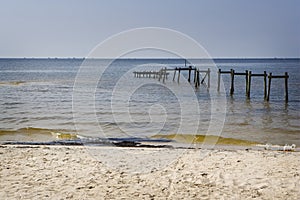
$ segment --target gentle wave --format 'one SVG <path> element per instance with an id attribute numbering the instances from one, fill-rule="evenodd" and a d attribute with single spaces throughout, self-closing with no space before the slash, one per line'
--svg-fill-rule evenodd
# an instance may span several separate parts
<path id="1" fill-rule="evenodd" d="M 27 83 L 24 81 L 10 81 L 8 82 L 0 82 L 0 86 L 3 85 L 12 85 L 16 86 L 21 85 Z"/>
<path id="2" fill-rule="evenodd" d="M 0 130 L 0 140 L 7 140 L 7 138 L 10 140 L 17 140 L 23 138 L 23 140 L 30 139 L 46 140 L 61 139 L 77 139 L 77 134 L 72 130 L 61 130 L 49 129 L 30 127 L 25 127 L 27 128 L 22 128 L 15 130 Z"/>
<path id="3" fill-rule="evenodd" d="M 168 135 L 156 135 L 151 137 L 156 138 L 161 138 L 174 140 L 181 143 L 200 144 L 206 144 L 227 145 L 231 145 L 246 146 L 250 146 L 259 144 L 259 143 L 251 141 L 237 139 L 231 138 L 226 138 L 219 136 L 207 135 L 203 135 L 183 134 L 170 134 Z"/>
<path id="4" fill-rule="evenodd" d="M 79 135 L 73 130 L 60 130 L 29 127 L 14 130 L 0 130 L 0 140 L 3 141 L 45 141 L 62 140 L 67 141 L 66 144 L 68 144 L 68 140 L 75 140 L 80 143 L 90 143 L 90 142 L 102 144 L 104 142 L 110 141 L 117 142 L 150 142 L 154 143 L 161 142 L 168 142 L 172 141 L 177 143 L 188 144 L 205 144 L 228 145 L 249 146 L 256 145 L 260 143 L 250 141 L 231 138 L 225 138 L 220 136 L 206 135 L 180 134 L 174 134 L 160 135 L 160 134 L 149 137 L 140 138 L 136 137 L 120 138 L 115 138 L 107 137 L 109 138 L 88 137 Z"/>

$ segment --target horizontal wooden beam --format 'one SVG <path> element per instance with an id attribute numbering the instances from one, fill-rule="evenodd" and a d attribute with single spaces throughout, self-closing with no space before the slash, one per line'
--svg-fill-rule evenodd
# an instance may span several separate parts
<path id="1" fill-rule="evenodd" d="M 234 73 L 234 75 L 249 75 L 246 73 Z"/>
<path id="2" fill-rule="evenodd" d="M 219 71 L 219 73 L 224 74 L 231 74 L 231 71 Z"/>
<path id="3" fill-rule="evenodd" d="M 280 76 L 276 76 L 270 75 L 267 77 L 276 78 L 289 78 L 288 74 L 286 77 L 286 75 Z"/>

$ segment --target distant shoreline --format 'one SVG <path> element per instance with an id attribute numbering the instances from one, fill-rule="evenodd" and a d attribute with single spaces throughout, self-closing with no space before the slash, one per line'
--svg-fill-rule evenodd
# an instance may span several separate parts
<path id="1" fill-rule="evenodd" d="M 210 58 L 212 59 L 206 58 L 187 58 L 187 60 L 234 60 L 300 60 L 300 56 L 299 58 L 293 57 L 247 57 L 243 58 L 225 57 L 224 58 L 220 57 L 215 57 L 217 58 Z M 71 59 L 76 60 L 95 59 L 100 60 L 112 59 L 115 59 L 117 58 L 92 58 L 78 57 L 0 57 L 0 60 L 12 59 L 19 60 L 73 60 Z M 143 57 L 134 58 L 128 57 L 130 58 L 118 58 L 117 59 L 118 60 L 163 60 L 186 60 L 182 58 L 163 58 L 165 57 L 159 58 L 154 58 L 156 57 L 150 58 L 152 57 L 146 58 L 148 57 L 142 58 Z"/>

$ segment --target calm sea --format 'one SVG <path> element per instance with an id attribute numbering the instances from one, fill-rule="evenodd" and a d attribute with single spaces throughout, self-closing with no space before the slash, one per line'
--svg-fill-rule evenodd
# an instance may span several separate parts
<path id="1" fill-rule="evenodd" d="M 151 78 L 134 78 L 132 70 L 158 70 L 163 67 L 171 69 L 177 67 L 184 67 L 185 63 L 183 59 L 121 59 L 113 61 L 92 59 L 87 61 L 82 59 L 30 59 L 0 59 L 0 141 L 45 141 L 82 138 L 149 138 L 160 135 L 170 138 L 178 133 L 189 136 L 195 134 L 200 137 L 209 133 L 209 126 L 212 120 L 212 101 L 215 97 L 215 87 L 207 88 L 207 82 L 195 90 L 192 79 L 189 89 L 184 83 L 184 78 L 188 77 L 188 72 L 182 72 L 179 83 L 177 81 L 177 74 L 173 82 L 173 71 L 169 72 L 168 79 L 164 82 Z M 264 83 L 262 77 L 252 77 L 251 98 L 247 99 L 245 95 L 245 76 L 236 76 L 234 96 L 229 96 L 230 84 L 230 74 L 222 74 L 226 97 L 221 106 L 227 111 L 222 131 L 216 135 L 236 141 L 249 141 L 263 144 L 267 143 L 283 145 L 288 144 L 300 145 L 300 59 L 215 59 L 214 64 L 223 71 L 233 69 L 237 72 L 244 72 L 250 70 L 255 73 L 271 72 L 275 75 L 282 75 L 288 71 L 289 101 L 285 103 L 284 79 L 272 79 L 270 102 L 264 101 Z M 192 65 L 199 66 L 203 69 L 212 68 L 211 63 L 205 60 L 194 60 Z M 212 70 L 211 85 L 216 85 L 216 71 Z M 190 106 L 182 106 L 180 98 L 184 98 L 186 102 L 191 102 Z M 189 128 L 181 129 L 181 121 L 186 118 L 184 126 Z M 219 125 L 223 125 L 223 120 L 213 122 Z M 195 99 L 198 107 L 192 106 Z M 84 68 L 90 73 L 85 74 Z"/>

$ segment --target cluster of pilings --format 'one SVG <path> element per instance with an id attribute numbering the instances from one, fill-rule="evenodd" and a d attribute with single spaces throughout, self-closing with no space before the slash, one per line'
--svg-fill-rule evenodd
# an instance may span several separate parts
<path id="1" fill-rule="evenodd" d="M 132 73 L 134 73 L 134 77 L 141 78 L 158 78 L 163 75 L 163 74 L 162 70 L 158 71 L 146 71 L 138 72 L 136 71 Z M 167 76 L 170 74 L 168 73 L 164 74 Z"/>
<path id="2" fill-rule="evenodd" d="M 263 77 L 264 79 L 264 99 L 268 101 L 269 101 L 270 97 L 271 87 L 271 83 L 272 79 L 276 78 L 285 79 L 285 97 L 286 103 L 288 100 L 288 80 L 289 76 L 287 72 L 286 71 L 284 75 L 277 75 L 275 76 L 270 73 L 269 72 L 269 76 L 265 70 L 264 73 L 260 74 L 251 73 L 253 72 L 251 71 L 245 70 L 245 72 L 243 73 L 238 73 L 233 69 L 232 69 L 229 71 L 223 71 L 220 69 L 219 68 L 218 75 L 218 85 L 217 90 L 220 91 L 220 84 L 221 74 L 230 74 L 231 76 L 231 80 L 230 95 L 232 96 L 234 93 L 234 80 L 235 76 L 245 76 L 245 80 L 246 86 L 245 85 L 246 90 L 246 94 L 247 98 L 250 98 L 251 84 L 252 77 Z M 269 79 L 268 84 L 267 83 L 267 78 Z"/>
<path id="3" fill-rule="evenodd" d="M 176 73 L 178 70 L 178 74 L 177 81 L 178 83 L 180 79 L 180 75 L 181 71 L 188 71 L 188 82 L 191 82 L 191 78 L 192 72 L 194 73 L 193 78 L 194 76 L 194 83 L 196 88 L 199 87 L 200 83 L 203 84 L 205 84 L 205 80 L 207 77 L 207 88 L 210 88 L 210 68 L 207 69 L 209 70 L 200 70 L 195 67 L 189 66 L 190 67 L 178 68 L 176 67 L 174 70 L 173 81 L 175 81 Z M 205 74 L 200 81 L 200 75 L 201 73 L 205 73 Z"/>
<path id="4" fill-rule="evenodd" d="M 134 73 L 134 77 L 141 78 L 158 78 L 159 82 L 162 79 L 164 83 L 165 81 L 168 77 L 169 73 L 168 72 L 166 72 L 170 70 L 166 68 L 162 68 L 161 70 L 157 71 L 143 71 L 139 72 L 137 71 L 132 72 Z"/>
<path id="5" fill-rule="evenodd" d="M 201 84 L 206 84 L 205 81 L 206 78 L 207 80 L 207 88 L 211 87 L 210 86 L 210 71 L 209 67 L 208 70 L 200 70 L 194 67 L 190 66 L 189 67 L 185 67 L 181 68 L 182 67 L 177 67 L 174 69 L 167 69 L 166 67 L 161 69 L 158 71 L 134 71 L 134 77 L 141 78 L 158 78 L 159 82 L 161 79 L 164 83 L 168 77 L 169 73 L 168 71 L 174 71 L 173 80 L 174 82 L 175 80 L 176 74 L 178 71 L 177 81 L 179 84 L 180 80 L 180 75 L 182 71 L 188 71 L 188 82 L 191 82 L 192 72 L 193 74 L 195 87 L 197 88 Z M 205 73 L 205 74 L 201 79 L 200 77 L 200 73 Z"/>

